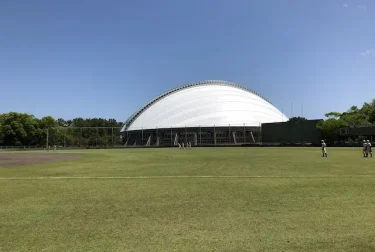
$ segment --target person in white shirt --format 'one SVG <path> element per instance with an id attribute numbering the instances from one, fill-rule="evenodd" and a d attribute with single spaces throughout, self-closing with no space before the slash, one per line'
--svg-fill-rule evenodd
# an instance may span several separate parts
<path id="1" fill-rule="evenodd" d="M 321 142 L 322 144 L 322 148 L 321 146 L 322 152 L 322 157 L 327 157 L 326 144 L 323 139 Z"/>
<path id="2" fill-rule="evenodd" d="M 367 140 L 367 157 L 369 152 L 370 154 L 371 159 L 372 157 L 372 146 L 370 140 Z"/>
<path id="3" fill-rule="evenodd" d="M 367 145 L 367 144 L 366 140 L 363 140 L 363 157 L 366 157 Z"/>

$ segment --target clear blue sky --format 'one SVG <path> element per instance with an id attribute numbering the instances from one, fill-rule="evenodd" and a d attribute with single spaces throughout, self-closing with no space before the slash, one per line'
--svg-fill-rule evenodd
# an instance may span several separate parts
<path id="1" fill-rule="evenodd" d="M 0 113 L 12 111 L 31 113 L 38 117 L 49 115 L 57 118 L 92 117 L 114 118 L 123 121 L 138 108 L 160 93 L 183 84 L 210 79 L 226 80 L 244 85 L 261 93 L 287 115 L 291 116 L 291 103 L 293 103 L 293 116 L 301 115 L 301 103 L 306 117 L 311 119 L 322 118 L 327 111 L 344 111 L 352 105 L 360 105 L 375 98 L 375 0 L 317 0 L 313 1 L 277 0 L 185 0 L 147 0 L 128 1 L 122 0 L 72 0 L 56 1 L 2 0 L 0 4 Z"/>

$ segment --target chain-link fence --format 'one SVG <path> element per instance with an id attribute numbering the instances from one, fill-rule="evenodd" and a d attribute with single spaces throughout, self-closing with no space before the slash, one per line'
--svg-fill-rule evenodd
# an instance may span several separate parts
<path id="1" fill-rule="evenodd" d="M 122 135 L 121 137 L 120 131 L 121 127 L 57 127 L 53 128 L 49 128 L 47 134 L 46 146 L 61 148 L 88 147 L 108 147 L 123 146 Z"/>

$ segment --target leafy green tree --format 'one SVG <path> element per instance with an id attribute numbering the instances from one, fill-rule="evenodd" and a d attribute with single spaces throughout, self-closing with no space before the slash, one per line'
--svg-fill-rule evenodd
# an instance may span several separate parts
<path id="1" fill-rule="evenodd" d="M 57 121 L 58 126 L 63 127 L 64 127 L 68 126 L 66 121 L 62 118 L 58 118 Z"/>
<path id="2" fill-rule="evenodd" d="M 297 123 L 302 121 L 306 121 L 307 119 L 303 117 L 293 117 L 289 119 L 288 122 L 293 123 Z"/>
<path id="3" fill-rule="evenodd" d="M 349 127 L 372 126 L 375 121 L 375 99 L 370 103 L 364 103 L 360 109 L 356 106 L 351 106 L 347 111 L 343 113 L 337 112 L 329 112 L 324 115 L 328 118 L 327 119 L 318 123 L 317 128 L 321 129 L 327 138 L 332 138 L 337 135 L 339 129 L 345 127 Z"/>
<path id="4" fill-rule="evenodd" d="M 56 127 L 58 126 L 58 122 L 52 117 L 51 116 L 47 116 L 40 119 L 40 128 L 45 129 L 49 128 Z"/>
<path id="5" fill-rule="evenodd" d="M 329 119 L 339 119 L 341 115 L 341 113 L 337 112 L 329 112 L 324 115 Z"/>
<path id="6" fill-rule="evenodd" d="M 360 111 L 357 106 L 353 106 L 346 112 L 349 113 L 359 113 Z"/>
<path id="7" fill-rule="evenodd" d="M 0 130 L 2 137 L 3 145 L 25 145 L 36 144 L 38 137 L 38 127 L 39 129 L 38 120 L 34 116 L 24 113 L 9 112 L 11 113 L 5 113 L 0 115 L 0 119 L 1 123 L 0 126 Z"/>
<path id="8" fill-rule="evenodd" d="M 367 103 L 364 103 L 362 107 L 359 111 L 359 113 L 363 114 L 364 115 L 365 115 L 367 121 L 370 122 L 370 116 L 374 110 L 371 104 Z"/>
<path id="9" fill-rule="evenodd" d="M 363 106 L 360 110 L 357 106 L 352 106 L 348 111 L 343 113 L 335 112 L 329 112 L 324 115 L 329 119 L 339 120 L 338 119 L 345 121 L 347 125 L 352 127 L 368 125 L 369 123 L 369 114 L 371 113 L 371 109 L 368 105 L 364 104 L 366 105 L 365 109 Z"/>
<path id="10" fill-rule="evenodd" d="M 375 100 L 374 98 L 367 108 L 368 110 L 368 118 L 369 122 L 374 123 L 375 123 Z"/>
<path id="11" fill-rule="evenodd" d="M 317 125 L 317 128 L 321 130 L 322 130 L 323 133 L 325 138 L 328 139 L 333 139 L 335 135 L 337 135 L 339 129 L 348 125 L 344 120 L 340 119 L 335 119 L 331 118 L 329 119 L 320 121 Z"/>
<path id="12" fill-rule="evenodd" d="M 112 145 L 112 132 L 111 127 L 121 127 L 123 122 L 118 122 L 114 119 L 94 118 L 89 118 L 85 119 L 81 118 L 76 118 L 67 120 L 60 118 L 56 120 L 50 116 L 46 116 L 40 119 L 36 118 L 32 115 L 23 113 L 9 112 L 0 115 L 0 145 L 35 145 L 44 146 L 46 143 L 47 131 L 48 129 L 49 145 L 66 143 L 67 146 L 90 145 Z M 92 127 L 83 129 L 82 127 Z M 103 128 L 96 128 L 94 127 L 105 127 Z"/>
<path id="13" fill-rule="evenodd" d="M 354 127 L 357 126 L 361 126 L 366 125 L 369 123 L 365 115 L 361 113 L 343 113 L 340 119 L 345 120 L 343 121 L 347 122 L 348 126 Z"/>

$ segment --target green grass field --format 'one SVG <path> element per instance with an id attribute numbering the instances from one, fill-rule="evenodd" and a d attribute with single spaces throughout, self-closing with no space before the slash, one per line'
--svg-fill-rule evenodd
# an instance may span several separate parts
<path id="1" fill-rule="evenodd" d="M 329 158 L 321 158 L 320 148 L 194 148 L 190 150 L 166 149 L 92 150 L 82 151 L 84 158 L 74 161 L 8 168 L 0 168 L 0 251 L 375 251 L 375 159 L 362 159 L 360 148 L 328 148 Z"/>

